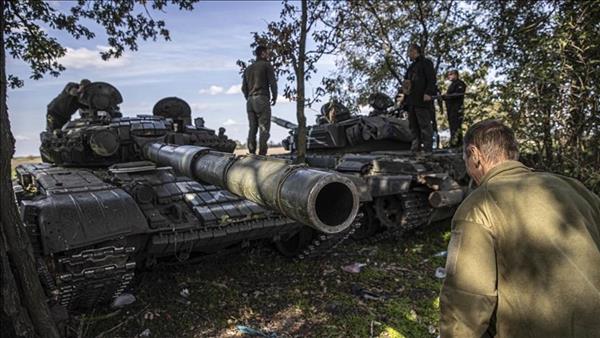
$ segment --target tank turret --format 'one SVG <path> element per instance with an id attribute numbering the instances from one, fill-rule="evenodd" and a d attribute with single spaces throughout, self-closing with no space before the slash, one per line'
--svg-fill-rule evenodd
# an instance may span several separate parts
<path id="1" fill-rule="evenodd" d="M 225 135 L 224 129 L 217 134 L 213 129 L 206 128 L 203 123 L 191 125 L 191 108 L 183 99 L 170 97 L 159 100 L 153 109 L 153 115 L 138 115 L 134 117 L 123 117 L 118 106 L 122 101 L 121 93 L 109 83 L 95 82 L 87 86 L 85 92 L 80 98 L 81 104 L 87 108 L 80 109 L 81 118 L 70 121 L 59 130 L 41 133 L 41 143 L 40 152 L 44 161 L 66 166 L 107 167 L 116 163 L 141 160 L 140 152 L 134 140 L 139 137 L 150 138 L 173 144 L 186 144 L 210 147 L 220 151 L 233 152 L 237 144 Z M 198 123 L 202 118 L 197 118 Z"/>
<path id="2" fill-rule="evenodd" d="M 412 138 L 407 119 L 401 119 L 396 110 L 392 110 L 393 100 L 386 95 L 379 92 L 368 97 L 372 110 L 368 116 L 358 115 L 351 115 L 349 110 L 339 102 L 334 101 L 324 104 L 321 110 L 321 114 L 317 116 L 317 124 L 307 127 L 307 152 L 318 153 L 359 152 L 378 150 L 403 150 L 410 149 L 410 143 Z M 290 130 L 290 135 L 282 141 L 285 149 L 293 152 L 296 150 L 297 128 L 295 124 L 277 117 L 272 117 L 271 120 L 278 125 Z"/>

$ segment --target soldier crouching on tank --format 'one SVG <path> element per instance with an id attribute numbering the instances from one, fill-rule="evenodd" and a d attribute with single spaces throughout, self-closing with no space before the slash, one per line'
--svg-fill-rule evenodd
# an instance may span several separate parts
<path id="1" fill-rule="evenodd" d="M 49 103 L 47 107 L 47 131 L 51 132 L 60 128 L 69 121 L 71 117 L 79 108 L 88 108 L 79 102 L 79 99 L 89 84 L 91 84 L 90 80 L 82 79 L 79 84 L 72 82 L 68 83 L 60 94 Z"/>
<path id="2" fill-rule="evenodd" d="M 441 337 L 597 337 L 600 331 L 600 198 L 575 179 L 549 173 L 533 171 L 518 161 L 518 146 L 512 130 L 497 120 L 485 120 L 473 125 L 464 136 L 463 157 L 468 173 L 479 186 L 462 203 L 454 215 L 446 265 L 446 278 L 440 295 L 441 313 L 440 329 Z"/>

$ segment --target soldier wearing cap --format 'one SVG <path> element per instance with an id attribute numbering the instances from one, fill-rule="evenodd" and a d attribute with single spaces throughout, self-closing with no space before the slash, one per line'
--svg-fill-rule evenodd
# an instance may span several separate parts
<path id="1" fill-rule="evenodd" d="M 446 278 L 440 295 L 441 313 L 440 330 L 442 338 L 455 337 L 598 337 L 600 330 L 600 198 L 575 179 L 550 173 L 533 171 L 517 161 L 518 151 L 513 131 L 498 120 L 487 120 L 474 124 L 464 136 L 463 157 L 468 173 L 479 186 L 461 204 L 452 221 L 452 230 L 446 265 Z"/>
<path id="2" fill-rule="evenodd" d="M 60 94 L 49 103 L 47 107 L 47 131 L 51 132 L 54 130 L 59 129 L 70 120 L 71 116 L 80 108 L 87 108 L 78 101 L 85 89 L 91 82 L 86 79 L 82 79 L 79 84 L 72 82 L 68 83 Z"/>
<path id="3" fill-rule="evenodd" d="M 275 105 L 277 97 L 277 84 L 273 67 L 268 60 L 269 50 L 263 46 L 258 46 L 255 51 L 256 57 L 256 61 L 246 68 L 243 75 L 242 91 L 247 101 L 246 105 L 249 123 L 248 146 L 249 152 L 253 154 L 256 152 L 256 135 L 259 131 L 259 155 L 266 155 L 268 147 L 267 142 L 269 138 L 271 111 L 270 104 Z"/>

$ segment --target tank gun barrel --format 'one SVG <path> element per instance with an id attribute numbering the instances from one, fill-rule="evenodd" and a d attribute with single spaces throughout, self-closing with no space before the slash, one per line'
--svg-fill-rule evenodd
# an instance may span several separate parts
<path id="1" fill-rule="evenodd" d="M 225 188 L 231 192 L 263 206 L 275 210 L 288 217 L 324 233 L 338 233 L 349 227 L 357 214 L 359 200 L 356 186 L 347 178 L 334 172 L 318 170 L 300 165 L 292 165 L 289 161 L 253 155 L 238 156 L 228 153 L 217 152 L 209 148 L 194 146 L 175 146 L 162 143 L 153 142 L 143 145 L 143 156 L 147 159 L 159 164 L 172 166 L 176 172 L 201 181 Z"/>
<path id="2" fill-rule="evenodd" d="M 296 129 L 298 126 L 295 124 L 291 122 L 281 118 L 275 117 L 277 116 L 272 116 L 271 119 L 272 122 L 284 128 L 289 129 Z"/>

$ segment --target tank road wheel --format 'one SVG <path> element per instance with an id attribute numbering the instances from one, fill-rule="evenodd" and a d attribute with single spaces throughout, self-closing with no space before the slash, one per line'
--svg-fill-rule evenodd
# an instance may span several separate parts
<path id="1" fill-rule="evenodd" d="M 402 223 L 404 210 L 401 195 L 390 195 L 392 196 L 381 197 L 377 198 L 374 202 L 374 209 L 376 217 L 380 221 L 382 225 L 388 228 L 392 228 L 400 226 Z"/>
<path id="2" fill-rule="evenodd" d="M 360 225 L 354 232 L 351 236 L 353 240 L 360 241 L 366 239 L 372 236 L 378 232 L 381 228 L 380 221 L 376 218 L 375 213 L 371 205 L 363 204 L 359 210 L 356 222 L 360 222 Z"/>
<path id="3" fill-rule="evenodd" d="M 311 228 L 307 226 L 302 226 L 297 232 L 288 237 L 284 238 L 274 243 L 277 249 L 281 254 L 287 257 L 296 257 L 302 253 L 311 243 L 315 235 L 315 231 Z"/>
<path id="4" fill-rule="evenodd" d="M 372 237 L 373 240 L 380 240 L 384 238 L 390 238 L 401 235 L 405 232 L 428 224 L 433 210 L 430 206 L 428 200 L 428 192 L 410 192 L 376 199 L 373 204 L 376 217 L 381 222 L 383 230 Z"/>

